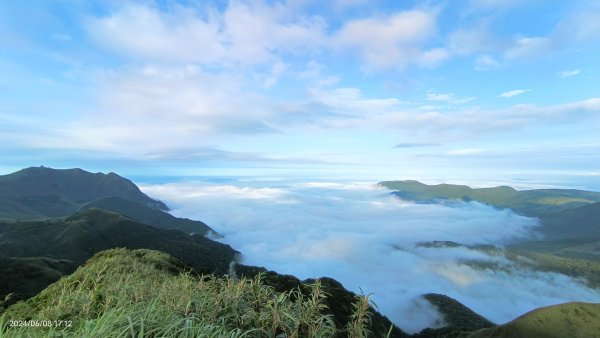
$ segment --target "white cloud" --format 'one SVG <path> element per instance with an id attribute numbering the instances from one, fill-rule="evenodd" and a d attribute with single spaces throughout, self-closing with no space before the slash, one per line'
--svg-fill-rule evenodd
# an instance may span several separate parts
<path id="1" fill-rule="evenodd" d="M 501 48 L 502 41 L 491 34 L 485 26 L 479 26 L 472 28 L 461 28 L 450 33 L 447 42 L 450 50 L 454 53 L 460 55 L 466 55 L 475 53 L 495 51 Z"/>
<path id="2" fill-rule="evenodd" d="M 427 95 L 427 100 L 430 101 L 444 102 L 450 104 L 454 105 L 459 104 L 464 104 L 472 101 L 476 98 L 471 97 L 467 98 L 459 98 L 454 95 L 456 94 L 450 93 L 442 93 L 428 92 Z"/>
<path id="3" fill-rule="evenodd" d="M 506 98 L 514 97 L 515 96 L 520 95 L 529 91 L 531 90 L 517 89 L 515 90 L 511 90 L 500 94 L 499 97 Z"/>
<path id="4" fill-rule="evenodd" d="M 475 69 L 484 71 L 493 69 L 499 67 L 499 63 L 492 56 L 488 55 L 480 55 L 475 61 Z"/>
<path id="5" fill-rule="evenodd" d="M 480 154 L 486 152 L 482 149 L 478 148 L 465 148 L 463 149 L 458 149 L 450 150 L 446 152 L 447 155 L 458 156 L 464 156 Z"/>
<path id="6" fill-rule="evenodd" d="M 268 122 L 274 116 L 276 103 L 248 89 L 243 76 L 224 73 L 218 74 L 208 73 L 196 66 L 147 66 L 142 69 L 136 69 L 110 74 L 105 78 L 96 107 L 67 126 L 68 133 L 78 146 L 128 153 L 141 153 L 171 148 L 211 146 L 219 141 L 219 137 L 224 135 L 272 132 L 276 131 Z"/>
<path id="7" fill-rule="evenodd" d="M 517 35 L 511 38 L 498 35 L 489 30 L 490 22 L 467 28 L 460 28 L 449 34 L 447 44 L 450 51 L 456 55 L 466 55 L 479 54 L 475 61 L 475 68 L 478 70 L 487 70 L 498 67 L 498 58 L 506 60 L 512 60 L 536 57 L 552 51 L 557 47 L 556 39 L 553 35 L 545 36 L 527 36 Z"/>
<path id="8" fill-rule="evenodd" d="M 137 4 L 125 4 L 108 16 L 88 19 L 87 30 L 96 42 L 119 53 L 145 60 L 194 63 L 229 67 L 237 65 L 249 66 L 271 62 L 284 55 L 297 55 L 301 53 L 317 53 L 322 50 L 355 51 L 367 66 L 374 69 L 401 68 L 413 63 L 428 68 L 437 66 L 449 57 L 449 52 L 443 48 L 424 48 L 427 41 L 436 34 L 435 13 L 422 10 L 414 10 L 394 13 L 388 16 L 376 16 L 346 21 L 338 31 L 329 32 L 325 18 L 305 14 L 299 15 L 293 3 L 269 4 L 263 1 L 233 1 L 222 11 L 209 6 L 201 7 L 172 6 L 166 11 L 152 6 Z M 273 83 L 272 79 L 267 81 L 266 87 Z"/>
<path id="9" fill-rule="evenodd" d="M 519 128 L 540 127 L 543 120 L 545 126 L 560 123 L 563 127 L 565 123 L 573 124 L 600 117 L 598 103 L 600 99 L 596 98 L 556 105 L 541 106 L 535 105 L 516 105 L 505 109 L 493 110 L 483 110 L 477 107 L 461 107 L 458 103 L 472 100 L 472 98 L 456 98 L 453 94 L 428 92 L 429 98 L 449 105 L 439 107 L 435 105 L 423 106 L 415 106 L 394 98 L 367 98 L 356 88 L 341 88 L 333 90 L 312 90 L 309 103 L 296 107 L 305 114 L 316 114 L 321 117 L 310 118 L 310 128 L 334 128 L 338 129 L 357 128 L 378 130 L 383 129 L 402 131 L 413 135 L 418 134 L 435 140 L 439 137 L 472 137 L 477 134 L 493 132 L 502 133 Z M 459 102 L 453 104 L 453 100 Z M 571 116 L 570 120 L 565 117 Z"/>
<path id="10" fill-rule="evenodd" d="M 544 37 L 525 37 L 519 36 L 514 39 L 514 42 L 511 47 L 510 47 L 504 51 L 504 56 L 509 59 L 526 58 L 541 55 L 551 50 L 553 46 L 553 42 L 550 38 Z"/>
<path id="11" fill-rule="evenodd" d="M 422 47 L 428 39 L 435 34 L 436 26 L 434 13 L 421 10 L 413 10 L 411 11 L 401 12 L 385 17 L 374 17 L 349 21 L 345 23 L 339 31 L 334 34 L 333 40 L 335 45 L 344 49 L 353 49 L 361 57 L 368 67 L 379 69 L 395 67 L 402 68 L 412 63 L 420 63 L 424 65 L 433 65 L 440 62 L 447 57 L 447 53 L 442 49 L 436 49 L 424 51 Z"/>
<path id="12" fill-rule="evenodd" d="M 562 71 L 557 73 L 557 76 L 562 78 L 566 78 L 570 77 L 575 76 L 581 73 L 579 69 L 574 69 L 576 70 L 568 70 Z"/>
<path id="13" fill-rule="evenodd" d="M 187 182 L 185 187 L 175 184 L 167 184 L 155 186 L 147 186 L 141 185 L 141 189 L 152 191 L 153 194 L 159 195 L 168 200 L 177 200 L 182 203 L 183 199 L 194 200 L 200 198 L 210 198 L 216 196 L 227 196 L 232 199 L 239 200 L 266 200 L 272 203 L 283 200 L 289 195 L 287 190 L 279 188 L 264 188 L 242 187 L 231 185 L 211 185 L 207 186 L 206 183 L 196 182 Z"/>
<path id="14" fill-rule="evenodd" d="M 230 3 L 222 13 L 212 7 L 198 8 L 179 6 L 172 6 L 171 11 L 161 11 L 155 7 L 137 4 L 126 4 L 113 13 L 105 17 L 89 19 L 87 28 L 93 39 L 113 50 L 146 60 L 177 62 L 191 62 L 215 65 L 244 64 L 249 65 L 272 61 L 278 53 L 296 53 L 301 51 L 318 49 L 324 41 L 325 22 L 319 17 L 292 17 L 285 6 L 268 5 L 260 1 L 253 2 L 237 1 Z"/>
<path id="15" fill-rule="evenodd" d="M 429 92 L 428 94 L 427 92 L 427 100 L 430 101 L 449 101 L 453 99 L 454 98 L 454 94 L 445 94 Z"/>
<path id="16" fill-rule="evenodd" d="M 600 39 L 600 9 L 596 8 L 592 8 L 575 13 L 562 20 L 557 26 L 554 32 L 555 39 L 563 45 L 567 45 L 574 42 L 597 41 Z"/>
<path id="17" fill-rule="evenodd" d="M 452 207 L 448 206 L 407 203 L 390 196 L 388 191 L 376 188 L 364 183 L 324 182 L 253 182 L 233 182 L 227 185 L 185 182 L 176 184 L 143 186 L 143 191 L 168 203 L 177 215 L 203 220 L 225 236 L 224 241 L 243 253 L 245 263 L 264 266 L 284 274 L 293 274 L 302 279 L 325 276 L 336 278 L 346 287 L 354 291 L 372 292 L 380 310 L 403 329 L 414 332 L 433 324 L 439 317 L 428 304 L 415 301 L 420 294 L 431 292 L 443 293 L 455 298 L 495 322 L 502 323 L 536 307 L 569 301 L 600 301 L 599 293 L 568 277 L 558 274 L 537 272 L 516 267 L 504 255 L 492 255 L 463 247 L 421 246 L 417 243 L 437 240 L 453 241 L 468 244 L 496 244 L 529 236 L 536 225 L 536 220 L 475 203 L 458 203 Z M 468 265 L 468 261 L 499 265 L 503 269 L 478 269 Z M 256 193 L 261 198 L 248 198 Z"/>
<path id="18" fill-rule="evenodd" d="M 523 5 L 525 1 L 472 0 L 464 13 L 480 18 L 472 26 L 460 27 L 449 34 L 447 40 L 448 49 L 455 55 L 463 55 L 482 54 L 487 57 L 479 56 L 475 61 L 475 70 L 485 70 L 496 68 L 498 61 L 511 61 L 520 59 L 533 58 L 552 53 L 586 42 L 597 42 L 600 36 L 600 11 L 592 5 L 563 18 L 544 34 L 533 36 L 521 34 L 517 30 L 512 37 L 494 32 L 491 27 L 494 27 L 495 21 L 500 17 L 499 12 L 507 10 L 519 5 Z M 492 16 L 482 16 L 482 11 L 496 14 Z"/>
<path id="19" fill-rule="evenodd" d="M 450 57 L 449 51 L 443 48 L 437 48 L 425 51 L 421 55 L 421 56 L 417 62 L 422 66 L 426 68 L 433 68 L 439 66 L 443 62 Z"/>

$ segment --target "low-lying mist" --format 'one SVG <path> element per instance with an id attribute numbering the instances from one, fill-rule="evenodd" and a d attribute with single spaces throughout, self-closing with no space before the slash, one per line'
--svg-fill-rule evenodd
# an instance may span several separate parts
<path id="1" fill-rule="evenodd" d="M 427 293 L 442 293 L 454 298 L 496 323 L 504 323 L 534 308 L 569 301 L 600 301 L 600 293 L 585 286 L 583 282 L 560 274 L 519 269 L 503 256 L 458 246 L 421 245 L 425 241 L 451 241 L 466 245 L 487 244 L 500 245 L 512 240 L 534 236 L 537 220 L 473 202 L 448 205 L 408 203 L 391 196 L 388 190 L 380 189 L 369 183 L 280 182 L 236 181 L 227 183 L 192 182 L 141 186 L 145 193 L 164 201 L 174 209 L 172 214 L 204 221 L 225 236 L 222 240 L 243 253 L 243 263 L 262 266 L 280 273 L 295 275 L 301 279 L 327 276 L 335 278 L 347 288 L 355 292 L 373 293 L 372 298 L 381 312 L 407 332 L 416 332 L 424 328 L 440 325 L 440 315 L 418 296 Z M 467 264 L 474 261 L 483 264 Z"/>

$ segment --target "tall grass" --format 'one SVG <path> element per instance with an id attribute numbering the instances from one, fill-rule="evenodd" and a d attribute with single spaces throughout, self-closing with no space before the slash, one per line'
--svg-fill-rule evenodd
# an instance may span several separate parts
<path id="1" fill-rule="evenodd" d="M 304 293 L 299 290 L 279 293 L 262 282 L 260 275 L 252 279 L 243 278 L 236 280 L 227 277 L 197 276 L 185 271 L 172 257 L 156 251 L 115 249 L 98 254 L 84 266 L 71 275 L 50 286 L 40 294 L 26 302 L 16 304 L 7 309 L 0 319 L 0 338 L 9 337 L 226 337 L 305 338 L 330 337 L 339 334 L 325 303 L 327 295 L 318 280 L 309 287 L 310 292 Z M 369 297 L 362 297 L 355 303 L 355 310 L 347 329 L 348 336 L 352 338 L 367 337 Z M 43 321 L 65 320 L 73 324 L 69 327 L 9 327 L 10 320 L 30 320 Z"/>

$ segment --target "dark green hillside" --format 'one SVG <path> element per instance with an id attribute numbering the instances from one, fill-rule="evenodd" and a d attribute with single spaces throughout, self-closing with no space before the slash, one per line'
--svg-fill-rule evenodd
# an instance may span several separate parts
<path id="1" fill-rule="evenodd" d="M 74 263 L 68 260 L 54 259 L 43 257 L 33 257 L 29 258 L 15 257 L 8 257 L 0 254 L 0 295 L 0 304 L 5 301 L 6 294 L 13 292 L 13 295 L 5 303 L 10 304 L 20 299 L 27 298 L 40 292 L 48 285 L 55 282 L 62 276 L 71 272 L 75 269 Z"/>
<path id="2" fill-rule="evenodd" d="M 464 334 L 459 337 L 478 338 L 488 337 L 501 338 L 589 338 L 600 337 L 600 304 L 596 304 L 576 302 L 571 302 L 537 309 L 527 313 L 508 323 L 494 328 L 485 329 L 469 334 Z"/>
<path id="3" fill-rule="evenodd" d="M 284 292 L 280 292 L 265 284 L 260 276 L 251 279 L 243 278 L 239 280 L 209 276 L 196 276 L 185 272 L 185 266 L 171 256 L 157 251 L 114 249 L 98 254 L 73 274 L 50 286 L 34 298 L 9 307 L 0 319 L 0 337 L 43 336 L 86 337 L 120 337 L 124 336 L 145 337 L 281 337 L 385 337 L 387 332 L 383 334 L 367 334 L 372 328 L 369 323 L 369 309 L 362 307 L 366 298 L 350 296 L 351 304 L 345 304 L 354 310 L 341 326 L 335 326 L 326 300 L 331 297 L 325 282 L 313 281 L 309 284 L 301 284 L 300 288 Z M 62 320 L 68 321 L 60 327 L 23 327 L 11 328 L 6 324 L 11 320 Z M 400 334 L 393 334 L 389 337 L 404 337 L 403 333 L 396 329 Z"/>
<path id="4" fill-rule="evenodd" d="M 544 227 L 544 232 L 548 239 L 563 239 L 587 237 L 600 238 L 600 203 L 595 203 L 580 207 L 561 211 L 545 215 L 541 218 L 542 223 Z M 599 252 L 600 254 L 600 248 L 598 248 Z"/>
<path id="5" fill-rule="evenodd" d="M 441 294 L 430 293 L 423 296 L 426 300 L 437 308 L 439 312 L 443 315 L 446 326 L 457 329 L 466 330 L 473 330 L 495 326 L 495 324 L 473 311 L 455 299 Z"/>
<path id="6" fill-rule="evenodd" d="M 152 199 L 140 191 L 138 187 L 130 181 L 114 173 L 105 174 L 101 173 L 92 173 L 79 169 L 66 169 L 62 170 L 43 167 L 31 167 L 11 174 L 0 176 L 0 219 L 36 219 L 65 216 L 77 211 L 85 204 L 102 197 L 121 197 L 156 209 L 169 210 L 164 203 Z"/>
<path id="7" fill-rule="evenodd" d="M 71 271 L 98 252 L 115 247 L 124 247 L 133 249 L 144 248 L 159 250 L 172 255 L 200 272 L 221 274 L 226 273 L 230 263 L 238 253 L 229 246 L 211 240 L 199 235 L 190 236 L 180 231 L 160 229 L 141 223 L 120 215 L 100 209 L 89 209 L 68 218 L 39 221 L 8 221 L 0 222 L 0 254 L 11 257 L 48 257 L 54 259 L 66 259 L 73 262 Z M 27 274 L 12 274 L 8 271 L 0 271 L 1 276 L 8 276 L 12 279 L 27 280 Z M 8 293 L 18 291 L 13 289 L 0 290 L 0 300 Z M 23 294 L 20 299 L 32 296 L 32 294 Z M 45 288 L 44 280 L 39 280 L 40 285 Z"/>
<path id="8" fill-rule="evenodd" d="M 455 299 L 441 294 L 430 293 L 421 296 L 437 309 L 444 319 L 443 327 L 439 328 L 427 328 L 416 334 L 411 336 L 415 338 L 448 338 L 455 337 L 463 332 L 470 332 L 485 328 L 489 328 L 496 325 L 470 309 Z"/>
<path id="9" fill-rule="evenodd" d="M 394 194 L 403 199 L 419 202 L 432 202 L 436 200 L 452 200 L 475 201 L 501 208 L 507 208 L 527 216 L 539 216 L 558 211 L 600 202 L 600 193 L 587 191 L 568 189 L 539 189 L 518 191 L 511 187 L 503 186 L 488 188 L 473 188 L 462 185 L 443 184 L 435 185 L 428 185 L 415 181 L 385 181 L 378 184 L 394 191 Z"/>
<path id="10" fill-rule="evenodd" d="M 203 235 L 210 233 L 217 234 L 207 225 L 200 221 L 196 221 L 185 218 L 177 218 L 166 212 L 119 197 L 109 197 L 96 200 L 85 205 L 82 210 L 93 208 L 98 208 L 107 210 L 118 213 L 145 224 L 151 225 L 158 228 L 167 229 L 179 230 L 189 234 L 193 233 Z"/>

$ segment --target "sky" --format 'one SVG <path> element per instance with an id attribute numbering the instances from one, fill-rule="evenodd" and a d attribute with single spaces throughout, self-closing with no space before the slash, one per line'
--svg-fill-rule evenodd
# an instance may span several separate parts
<path id="1" fill-rule="evenodd" d="M 357 178 L 375 180 L 406 178 L 483 182 L 497 180 L 561 184 L 600 190 L 600 138 L 597 131 L 600 124 L 600 2 L 593 0 L 512 0 L 368 1 L 364 0 L 212 1 L 120 1 L 0 1 L 0 174 L 31 166 L 72 167 L 137 176 L 243 175 Z"/>

